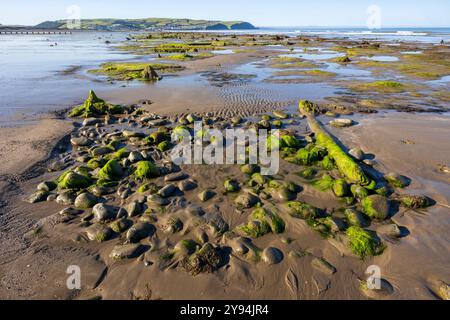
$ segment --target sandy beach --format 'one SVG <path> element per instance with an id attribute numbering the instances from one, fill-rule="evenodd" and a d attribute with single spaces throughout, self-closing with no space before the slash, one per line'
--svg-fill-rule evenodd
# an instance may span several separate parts
<path id="1" fill-rule="evenodd" d="M 90 123 L 82 116 L 69 117 L 67 112 L 43 113 L 31 121 L 17 121 L 0 128 L 0 298 L 5 299 L 196 299 L 303 299 L 443 299 L 450 280 L 449 228 L 450 218 L 450 101 L 448 97 L 449 82 L 430 82 L 442 79 L 436 57 L 450 57 L 450 46 L 401 42 L 394 50 L 392 44 L 312 37 L 289 38 L 257 35 L 221 36 L 194 34 L 181 35 L 177 41 L 191 42 L 222 41 L 220 48 L 232 53 L 198 56 L 220 49 L 208 48 L 181 53 L 153 51 L 140 60 L 114 62 L 80 74 L 105 84 L 95 91 L 102 106 L 123 105 L 122 113 L 89 115 Z M 282 135 L 299 142 L 284 149 L 279 172 L 260 183 L 239 165 L 174 165 L 169 158 L 170 149 L 161 150 L 160 142 L 144 140 L 155 132 L 168 135 L 179 126 L 193 127 L 189 118 L 201 120 L 212 128 L 281 128 Z M 358 184 L 349 182 L 334 159 L 331 169 L 323 167 L 323 154 L 317 162 L 301 163 L 292 160 L 303 149 L 320 145 L 309 118 L 299 113 L 298 100 L 310 100 L 317 104 L 313 115 L 338 142 L 346 154 L 360 148 L 361 158 L 350 157 L 377 186 L 369 190 L 368 183 L 360 185 L 371 196 L 383 197 L 392 207 L 383 219 L 370 219 L 363 206 L 364 198 L 349 188 Z M 363 213 L 364 219 L 372 220 L 358 228 L 376 236 L 380 254 L 359 256 L 347 246 L 348 229 L 357 226 L 348 219 L 347 209 Z M 68 171 L 98 182 L 71 190 L 58 186 L 44 192 L 45 198 L 29 201 L 39 183 L 57 181 Z M 273 225 L 263 235 L 242 234 L 242 227 L 255 221 L 254 212 L 262 208 L 275 213 L 283 222 L 283 230 L 276 231 Z M 117 183 L 100 185 L 99 171 L 124 147 L 128 153 L 117 160 L 123 171 Z M 90 193 L 96 202 L 114 207 L 114 216 L 99 218 L 92 204 L 75 208 L 79 196 Z M 312 220 L 296 216 L 285 206 L 292 201 L 311 205 L 324 215 Z M 313 183 L 330 175 L 333 181 L 344 180 L 349 189 L 344 196 L 338 197 L 332 188 L 321 190 Z M 384 285 L 380 290 L 365 290 L 366 270 L 371 266 L 379 267 Z M 401 195 L 427 196 L 433 202 L 425 208 L 404 207 L 399 199 Z M 67 289 L 67 266 L 78 265 L 82 272 L 81 290 Z M 145 160 L 157 164 L 160 174 L 137 179 L 134 169 Z M 162 76 L 162 80 L 143 84 L 138 63 L 148 64 Z M 148 49 L 149 42 L 137 35 L 135 40 L 122 45 L 130 55 Z M 411 69 L 396 67 L 407 63 L 416 64 L 415 71 L 424 67 L 437 75 L 411 74 Z M 410 182 L 400 188 L 385 177 L 393 172 Z M 412 61 L 408 51 L 425 51 L 423 62 Z M 368 60 L 374 56 L 389 56 L 398 59 L 392 62 Z M 317 171 L 311 181 L 299 174 L 309 168 Z M 248 202 L 256 196 L 255 204 L 244 206 L 236 205 L 240 195 Z M 351 121 L 346 127 L 329 125 L 338 119 Z M 101 163 L 83 173 L 93 159 Z M 93 150 L 103 147 L 112 149 L 95 155 Z M 57 201 L 63 193 L 69 200 Z M 382 187 L 391 192 L 380 195 Z M 171 43 L 171 38 L 155 45 Z M 176 65 L 180 71 L 167 71 Z"/>

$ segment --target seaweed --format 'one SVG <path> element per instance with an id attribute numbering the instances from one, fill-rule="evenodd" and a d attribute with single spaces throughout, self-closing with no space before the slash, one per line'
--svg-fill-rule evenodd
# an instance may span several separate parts
<path id="1" fill-rule="evenodd" d="M 344 179 L 338 179 L 334 181 L 332 187 L 334 194 L 338 197 L 345 197 L 348 193 L 348 185 Z"/>
<path id="2" fill-rule="evenodd" d="M 93 90 L 91 90 L 88 97 L 84 103 L 84 104 L 74 108 L 72 110 L 69 114 L 69 117 L 86 117 L 84 118 L 109 114 L 116 114 L 123 113 L 123 108 L 120 106 L 111 105 L 107 103 L 103 100 L 98 98 Z"/>
<path id="3" fill-rule="evenodd" d="M 321 213 L 321 210 L 315 207 L 303 202 L 297 201 L 291 201 L 287 203 L 287 205 L 288 213 L 292 216 L 297 218 L 306 219 L 319 217 Z"/>
<path id="4" fill-rule="evenodd" d="M 83 189 L 88 187 L 93 183 L 91 179 L 88 177 L 72 171 L 65 171 L 56 181 L 59 189 Z"/>
<path id="5" fill-rule="evenodd" d="M 330 190 L 334 185 L 334 181 L 335 181 L 330 175 L 326 174 L 324 174 L 321 178 L 317 180 L 312 183 L 313 187 L 314 187 L 323 192 Z"/>
<path id="6" fill-rule="evenodd" d="M 351 226 L 346 230 L 346 234 L 349 240 L 349 245 L 352 251 L 361 258 L 363 259 L 367 257 L 378 255 L 382 252 L 382 247 L 380 247 L 380 243 L 375 239 L 373 235 L 367 231 L 359 227 L 355 226 Z"/>
<path id="7" fill-rule="evenodd" d="M 280 233 L 284 232 L 285 226 L 285 222 L 275 213 L 263 208 L 259 208 L 254 210 L 251 216 L 253 220 L 246 224 L 239 226 L 237 230 L 253 238 L 257 238 L 262 236 L 270 232 L 276 233 Z"/>
<path id="8" fill-rule="evenodd" d="M 98 172 L 98 176 L 99 180 L 112 181 L 116 181 L 121 178 L 123 174 L 123 170 L 119 163 L 115 160 L 109 160 L 102 169 Z"/>

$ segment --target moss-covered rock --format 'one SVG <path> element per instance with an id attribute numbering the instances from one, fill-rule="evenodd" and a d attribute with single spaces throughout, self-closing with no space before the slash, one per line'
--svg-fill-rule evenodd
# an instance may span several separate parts
<path id="1" fill-rule="evenodd" d="M 316 135 L 316 140 L 318 144 L 326 148 L 328 152 L 329 157 L 334 160 L 337 167 L 346 180 L 353 183 L 357 183 L 361 185 L 366 185 L 370 183 L 370 181 L 362 170 L 356 162 L 340 148 L 336 142 L 328 135 L 322 132 L 318 132 Z"/>
<path id="2" fill-rule="evenodd" d="M 345 212 L 344 212 L 348 222 L 351 225 L 359 227 L 368 227 L 370 224 L 370 220 L 363 214 L 359 212 L 354 209 L 346 209 Z"/>
<path id="3" fill-rule="evenodd" d="M 240 188 L 239 184 L 236 180 L 232 179 L 227 179 L 224 183 L 224 187 L 226 192 L 232 192 L 230 193 L 237 192 L 241 189 Z"/>
<path id="4" fill-rule="evenodd" d="M 372 219 L 382 220 L 386 219 L 389 215 L 390 207 L 389 200 L 385 197 L 378 195 L 372 195 L 363 199 L 361 203 L 362 204 L 363 212 Z"/>
<path id="5" fill-rule="evenodd" d="M 248 223 L 237 228 L 238 232 L 253 238 L 257 238 L 262 236 L 270 232 L 276 233 L 280 233 L 284 232 L 285 224 L 283 220 L 275 213 L 271 211 L 267 210 L 263 208 L 259 208 L 254 210 L 251 216 L 252 220 Z"/>
<path id="6" fill-rule="evenodd" d="M 247 193 L 237 196 L 234 202 L 239 209 L 246 209 L 254 207 L 256 204 L 260 202 L 260 199 L 256 195 L 247 192 Z"/>
<path id="7" fill-rule="evenodd" d="M 218 269 L 221 265 L 223 260 L 220 254 L 218 249 L 214 248 L 210 243 L 206 243 L 200 250 L 191 256 L 184 259 L 180 263 L 183 268 L 190 273 L 195 276 L 201 273 L 211 273 Z"/>
<path id="8" fill-rule="evenodd" d="M 267 182 L 267 178 L 259 173 L 253 173 L 251 177 L 251 181 L 258 185 L 262 186 L 263 185 Z"/>
<path id="9" fill-rule="evenodd" d="M 75 200 L 75 207 L 81 209 L 88 209 L 94 207 L 98 202 L 98 198 L 90 193 L 88 192 L 84 192 L 77 196 L 77 198 Z"/>
<path id="10" fill-rule="evenodd" d="M 191 131 L 188 126 L 183 125 L 182 125 L 175 127 L 172 131 L 172 132 L 171 136 L 173 141 L 178 141 L 180 142 L 185 140 L 186 139 L 191 139 Z"/>
<path id="11" fill-rule="evenodd" d="M 286 205 L 288 213 L 292 216 L 298 218 L 304 219 L 315 218 L 319 216 L 321 212 L 320 209 L 317 208 L 306 203 L 298 201 L 291 201 L 286 204 Z"/>
<path id="12" fill-rule="evenodd" d="M 325 174 L 318 180 L 314 181 L 312 185 L 319 190 L 323 192 L 325 192 L 329 190 L 334 186 L 334 181 L 335 181 L 329 174 Z"/>
<path id="13" fill-rule="evenodd" d="M 344 179 L 338 179 L 334 181 L 333 184 L 332 188 L 334 193 L 337 197 L 343 197 L 347 195 L 349 190 L 348 185 Z"/>
<path id="14" fill-rule="evenodd" d="M 76 107 L 69 113 L 69 117 L 84 117 L 86 118 L 96 116 L 104 115 L 110 113 L 115 114 L 123 112 L 123 108 L 119 106 L 113 106 L 107 103 L 103 100 L 97 97 L 95 93 L 91 90 L 87 99 L 83 105 Z"/>
<path id="15" fill-rule="evenodd" d="M 241 166 L 241 171 L 246 174 L 251 175 L 260 171 L 260 167 L 255 164 L 246 164 Z"/>
<path id="16" fill-rule="evenodd" d="M 355 198 L 360 199 L 360 200 L 365 198 L 369 195 L 369 191 L 364 187 L 354 184 L 350 186 L 350 189 L 352 194 Z"/>
<path id="17" fill-rule="evenodd" d="M 149 135 L 147 142 L 151 143 L 152 144 L 158 145 L 163 142 L 166 141 L 170 141 L 170 135 L 165 132 L 160 131 L 156 131 Z"/>
<path id="18" fill-rule="evenodd" d="M 396 173 L 388 173 L 385 177 L 386 181 L 388 181 L 393 187 L 398 188 L 403 188 L 407 187 L 410 183 L 410 180 L 406 177 Z"/>
<path id="19" fill-rule="evenodd" d="M 320 166 L 321 164 L 322 168 L 329 171 L 335 168 L 335 165 L 333 160 L 327 155 L 320 161 Z"/>
<path id="20" fill-rule="evenodd" d="M 93 183 L 91 179 L 90 178 L 80 174 L 70 171 L 63 173 L 56 181 L 59 189 L 82 189 L 87 188 Z"/>
<path id="21" fill-rule="evenodd" d="M 168 141 L 164 141 L 160 143 L 159 143 L 157 147 L 157 148 L 160 152 L 164 152 L 170 149 L 171 147 L 171 143 Z"/>
<path id="22" fill-rule="evenodd" d="M 111 158 L 113 160 L 120 160 L 129 156 L 130 152 L 125 148 L 121 148 L 114 153 Z"/>
<path id="23" fill-rule="evenodd" d="M 298 173 L 299 176 L 305 179 L 309 180 L 314 178 L 317 173 L 317 170 L 313 168 L 306 168 Z"/>
<path id="24" fill-rule="evenodd" d="M 111 181 L 116 181 L 122 177 L 124 173 L 122 168 L 120 164 L 119 164 L 117 160 L 109 160 L 98 173 L 98 177 L 100 180 Z"/>
<path id="25" fill-rule="evenodd" d="M 319 111 L 318 106 L 314 103 L 310 101 L 306 100 L 303 100 L 299 101 L 299 109 L 308 113 L 313 114 L 313 115 L 318 113 Z"/>
<path id="26" fill-rule="evenodd" d="M 145 183 L 138 188 L 138 192 L 141 193 L 147 193 L 147 192 L 151 194 L 156 194 L 159 190 L 160 188 L 154 183 Z"/>
<path id="27" fill-rule="evenodd" d="M 132 225 L 132 221 L 130 220 L 124 219 L 120 219 L 111 223 L 109 226 L 115 233 L 119 233 L 119 234 L 127 230 Z"/>
<path id="28" fill-rule="evenodd" d="M 296 159 L 298 160 L 299 164 L 305 165 L 309 165 L 312 164 L 313 160 L 311 157 L 311 156 L 310 152 L 303 148 L 299 150 L 296 155 Z"/>
<path id="29" fill-rule="evenodd" d="M 174 249 L 177 254 L 183 256 L 188 256 L 192 254 L 196 251 L 198 244 L 194 241 L 190 239 L 184 239 L 180 241 L 175 245 Z"/>
<path id="30" fill-rule="evenodd" d="M 102 167 L 106 164 L 106 160 L 101 158 L 92 158 L 87 162 L 87 166 L 92 169 L 96 169 L 100 167 Z"/>
<path id="31" fill-rule="evenodd" d="M 294 148 L 296 149 L 300 147 L 300 142 L 295 136 L 289 135 L 283 135 L 281 138 L 281 143 L 280 147 L 283 148 Z"/>
<path id="32" fill-rule="evenodd" d="M 396 200 L 403 206 L 409 208 L 415 209 L 426 208 L 430 206 L 431 206 L 431 202 L 429 198 L 425 196 L 421 195 L 400 195 L 396 197 Z"/>
<path id="33" fill-rule="evenodd" d="M 40 202 L 45 201 L 49 195 L 49 192 L 47 191 L 39 190 L 24 199 L 26 201 L 32 204 Z"/>
<path id="34" fill-rule="evenodd" d="M 52 191 L 57 188 L 57 184 L 55 182 L 51 181 L 44 181 L 37 186 L 37 190 L 39 191 L 43 191 L 48 192 Z"/>
<path id="35" fill-rule="evenodd" d="M 139 162 L 138 162 L 136 167 L 135 174 L 136 178 L 142 180 L 148 178 L 148 179 L 157 177 L 160 175 L 160 171 L 157 166 L 149 161 L 141 161 Z"/>

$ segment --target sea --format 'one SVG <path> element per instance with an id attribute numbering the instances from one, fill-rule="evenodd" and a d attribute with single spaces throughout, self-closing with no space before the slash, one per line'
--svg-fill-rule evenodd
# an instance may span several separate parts
<path id="1" fill-rule="evenodd" d="M 104 62 L 138 59 L 143 57 L 134 56 L 114 49 L 114 44 L 127 39 L 129 32 L 75 32 L 71 34 L 39 35 L 0 35 L 0 126 L 14 118 L 36 113 L 64 109 L 80 102 L 90 89 L 104 89 L 111 88 L 110 84 L 98 81 L 86 71 Z M 314 35 L 331 38 L 366 39 L 384 41 L 414 41 L 431 43 L 450 42 L 450 28 L 390 28 L 371 30 L 360 28 L 343 28 L 267 27 L 262 27 L 256 30 L 243 30 L 231 31 L 235 33 L 268 34 L 284 34 L 289 36 L 306 35 Z"/>

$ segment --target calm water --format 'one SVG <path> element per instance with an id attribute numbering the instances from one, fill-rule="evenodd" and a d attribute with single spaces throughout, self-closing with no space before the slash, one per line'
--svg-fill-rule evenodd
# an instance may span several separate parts
<path id="1" fill-rule="evenodd" d="M 0 35 L 0 117 L 3 118 L 14 114 L 39 110 L 50 110 L 70 106 L 79 101 L 81 96 L 86 95 L 89 88 L 95 89 L 106 85 L 95 81 L 87 76 L 65 75 L 62 73 L 76 66 L 85 71 L 105 61 L 114 60 L 129 59 L 134 57 L 113 49 L 105 43 L 106 40 L 113 42 L 125 40 L 127 33 L 75 33 L 71 35 Z"/>
<path id="2" fill-rule="evenodd" d="M 128 33 L 111 32 L 80 32 L 69 35 L 0 35 L 0 121 L 5 121 L 15 115 L 60 109 L 79 103 L 86 96 L 89 89 L 111 89 L 112 85 L 96 81 L 86 71 L 106 61 L 126 60 L 139 58 L 113 49 L 114 44 L 126 39 Z M 373 31 L 368 31 L 363 29 L 295 28 L 262 28 L 258 30 L 246 31 L 235 31 L 235 33 L 262 33 L 269 34 L 281 33 L 291 35 L 319 35 L 323 37 L 347 37 L 357 39 L 368 38 L 368 39 L 418 41 L 436 43 L 442 40 L 450 42 L 450 29 L 385 29 Z M 321 52 L 315 53 L 307 53 L 297 52 L 300 56 L 314 60 L 334 53 Z M 77 73 L 63 74 L 71 68 L 77 68 Z M 111 41 L 111 45 L 105 44 L 106 40 Z M 226 50 L 222 54 L 232 53 Z"/>

